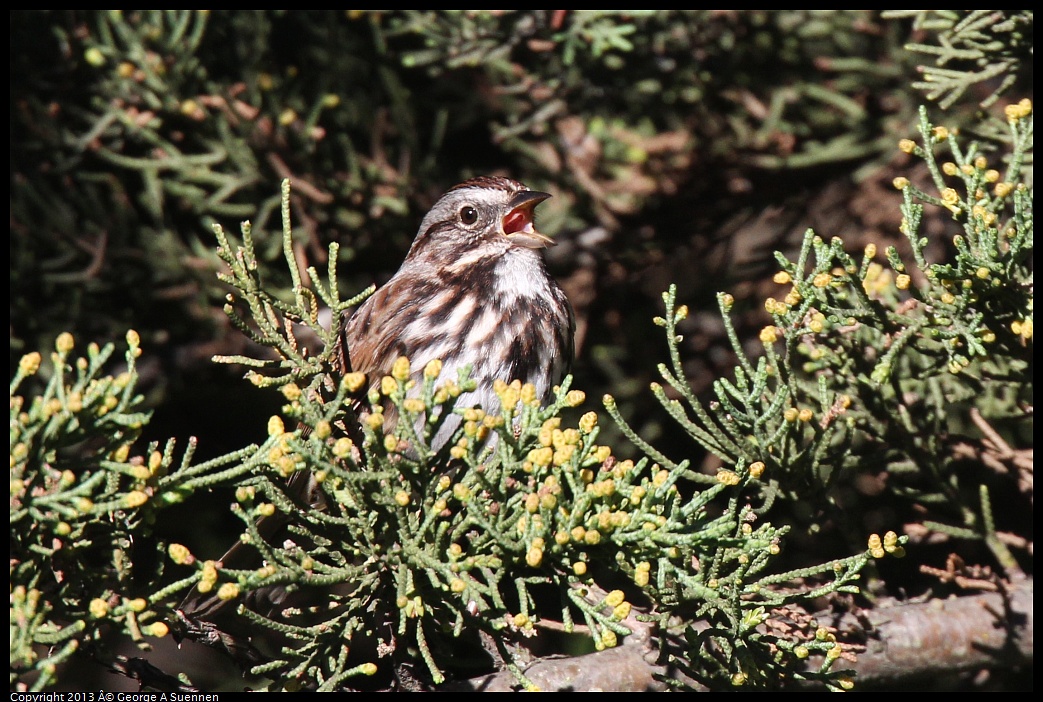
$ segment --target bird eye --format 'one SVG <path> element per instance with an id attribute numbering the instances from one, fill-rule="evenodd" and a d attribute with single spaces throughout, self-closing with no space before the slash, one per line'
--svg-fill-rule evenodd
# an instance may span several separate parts
<path id="1" fill-rule="evenodd" d="M 460 211 L 459 216 L 461 221 L 466 225 L 474 224 L 478 219 L 478 212 L 473 206 L 464 206 Z"/>

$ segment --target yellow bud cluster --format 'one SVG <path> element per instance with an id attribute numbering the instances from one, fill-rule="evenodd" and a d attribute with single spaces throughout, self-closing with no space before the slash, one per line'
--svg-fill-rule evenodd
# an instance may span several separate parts
<path id="1" fill-rule="evenodd" d="M 1016 320 L 1011 323 L 1011 329 L 1013 333 L 1020 336 L 1027 341 L 1032 338 L 1033 326 L 1033 320 L 1030 318 L 1022 320 Z"/>
<path id="2" fill-rule="evenodd" d="M 101 598 L 95 598 L 89 603 L 88 610 L 92 617 L 98 619 L 105 617 L 110 612 L 110 606 L 108 602 Z"/>
<path id="3" fill-rule="evenodd" d="M 521 383 L 517 379 L 508 385 L 502 381 L 498 380 L 494 382 L 494 390 L 501 401 L 502 407 L 509 409 L 514 409 L 521 397 Z"/>
<path id="4" fill-rule="evenodd" d="M 136 613 L 144 612 L 147 608 L 148 604 L 147 600 L 143 598 L 124 599 L 124 603 L 128 608 L 128 609 Z"/>
<path id="5" fill-rule="evenodd" d="M 603 602 L 606 606 L 614 608 L 625 601 L 625 594 L 620 590 L 613 590 L 606 595 Z"/>
<path id="6" fill-rule="evenodd" d="M 629 512 L 604 510 L 598 513 L 597 517 L 598 529 L 603 532 L 610 532 L 618 528 L 622 528 L 628 526 L 631 518 Z"/>
<path id="7" fill-rule="evenodd" d="M 716 476 L 717 482 L 725 485 L 732 486 L 739 484 L 740 478 L 736 473 L 730 470 L 720 470 Z"/>
<path id="8" fill-rule="evenodd" d="M 578 423 L 579 429 L 585 433 L 589 434 L 597 426 L 598 418 L 597 414 L 592 411 L 584 414 L 580 419 Z"/>
<path id="9" fill-rule="evenodd" d="M 572 390 L 567 393 L 565 400 L 568 406 L 573 407 L 577 407 L 585 401 L 585 393 L 580 390 Z"/>
<path id="10" fill-rule="evenodd" d="M 280 112 L 277 119 L 280 125 L 284 126 L 288 126 L 297 121 L 298 115 L 296 111 L 291 108 L 287 108 Z"/>
<path id="11" fill-rule="evenodd" d="M 403 401 L 403 408 L 408 412 L 416 414 L 423 413 L 426 409 L 426 405 L 422 399 L 413 397 L 415 398 L 408 398 Z"/>
<path id="12" fill-rule="evenodd" d="M 632 460 L 626 459 L 615 464 L 611 471 L 614 478 L 621 479 L 634 469 L 635 464 Z"/>
<path id="13" fill-rule="evenodd" d="M 27 376 L 35 374 L 39 369 L 41 362 L 41 354 L 37 352 L 32 352 L 22 356 L 19 362 L 19 370 L 22 374 Z"/>
<path id="14" fill-rule="evenodd" d="M 148 501 L 149 497 L 144 491 L 138 490 L 134 490 L 125 494 L 123 500 L 125 506 L 130 509 L 134 509 L 143 505 Z"/>
<path id="15" fill-rule="evenodd" d="M 466 408 L 462 415 L 464 420 L 471 422 L 479 422 L 483 421 L 486 415 L 482 409 L 478 408 Z"/>
<path id="16" fill-rule="evenodd" d="M 639 505 L 643 498 L 647 493 L 646 488 L 640 485 L 633 487 L 630 494 L 630 500 L 633 505 Z"/>
<path id="17" fill-rule="evenodd" d="M 55 347 L 59 354 L 64 355 L 68 354 L 73 349 L 75 344 L 73 335 L 67 332 L 59 334 L 55 343 Z"/>
<path id="18" fill-rule="evenodd" d="M 1032 101 L 1026 98 L 1021 100 L 1016 104 L 1009 105 L 1005 107 L 1004 111 L 1009 123 L 1014 123 L 1029 116 L 1032 112 Z"/>
<path id="19" fill-rule="evenodd" d="M 424 378 L 430 380 L 435 380 L 440 376 L 443 366 L 442 361 L 438 359 L 435 359 L 428 362 L 425 366 L 423 372 Z"/>
<path id="20" fill-rule="evenodd" d="M 890 286 L 892 280 L 890 271 L 886 270 L 880 264 L 873 262 L 868 267 L 863 282 L 863 288 L 869 294 L 873 295 L 880 294 Z"/>
<path id="21" fill-rule="evenodd" d="M 546 467 L 550 464 L 554 456 L 554 450 L 548 446 L 545 446 L 538 449 L 534 449 L 530 451 L 526 459 L 537 466 Z"/>
<path id="22" fill-rule="evenodd" d="M 593 446 L 589 454 L 590 458 L 597 463 L 603 463 L 611 457 L 611 447 L 604 445 Z"/>
<path id="23" fill-rule="evenodd" d="M 815 639 L 820 642 L 828 642 L 835 641 L 835 635 L 830 632 L 828 628 L 822 627 L 818 627 L 815 632 Z"/>
<path id="24" fill-rule="evenodd" d="M 886 553 L 882 543 L 881 537 L 876 533 L 874 533 L 869 536 L 867 545 L 870 553 L 873 557 L 879 559 L 885 557 Z"/>
<path id="25" fill-rule="evenodd" d="M 267 432 L 269 436 L 274 437 L 282 435 L 285 431 L 285 427 L 282 418 L 274 414 L 268 421 Z"/>
<path id="26" fill-rule="evenodd" d="M 650 578 L 650 563 L 646 561 L 636 563 L 634 577 L 635 583 L 643 588 L 648 585 Z"/>
<path id="27" fill-rule="evenodd" d="M 354 393 L 361 389 L 366 384 L 366 378 L 365 374 L 358 372 L 351 372 L 344 375 L 341 381 L 342 384 L 347 391 Z"/>
<path id="28" fill-rule="evenodd" d="M 350 456 L 354 445 L 351 439 L 347 437 L 339 437 L 334 443 L 332 450 L 333 454 L 337 457 L 343 459 Z"/>
<path id="29" fill-rule="evenodd" d="M 972 215 L 981 220 L 985 226 L 991 226 L 995 223 L 997 218 L 995 213 L 980 205 L 975 205 L 971 211 Z"/>
<path id="30" fill-rule="evenodd" d="M 606 479 L 608 480 L 597 481 L 589 483 L 586 488 L 586 491 L 596 497 L 608 497 L 616 493 L 616 482 L 612 479 Z"/>
<path id="31" fill-rule="evenodd" d="M 815 275 L 812 280 L 813 285 L 818 288 L 823 288 L 829 286 L 833 280 L 833 275 L 829 273 L 823 272 Z"/>
<path id="32" fill-rule="evenodd" d="M 392 366 L 391 375 L 394 380 L 404 382 L 409 379 L 410 373 L 410 364 L 408 358 L 400 355 L 394 362 Z"/>

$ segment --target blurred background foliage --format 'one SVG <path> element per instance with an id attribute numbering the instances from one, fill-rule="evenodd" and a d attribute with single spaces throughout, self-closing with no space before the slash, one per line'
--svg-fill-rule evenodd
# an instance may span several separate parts
<path id="1" fill-rule="evenodd" d="M 685 371 L 696 395 L 736 365 L 715 300 L 718 290 L 732 293 L 735 330 L 757 352 L 757 333 L 770 319 L 762 301 L 776 290 L 774 249 L 794 258 L 809 227 L 825 239 L 840 237 L 849 251 L 893 245 L 907 255 L 895 176 L 927 176 L 896 144 L 913 133 L 919 105 L 927 101 L 934 121 L 989 143 L 1003 137 L 1002 105 L 1032 97 L 1032 13 L 1028 11 L 706 11 L 137 11 L 34 10 L 11 12 L 10 371 L 30 351 L 50 352 L 60 331 L 99 344 L 122 339 L 131 327 L 142 337 L 141 383 L 156 414 L 143 440 L 199 436 L 198 461 L 259 441 L 282 399 L 241 382 L 242 369 L 213 365 L 211 355 L 243 353 L 247 340 L 227 322 L 211 223 L 231 229 L 250 219 L 268 288 L 290 285 L 280 258 L 279 182 L 291 178 L 297 261 L 324 271 L 329 241 L 340 242 L 342 296 L 385 281 L 400 265 L 423 214 L 444 189 L 474 174 L 501 173 L 555 194 L 541 209 L 540 227 L 560 244 L 547 252 L 549 266 L 568 292 L 578 316 L 576 386 L 594 399 L 611 392 L 621 415 L 641 436 L 668 454 L 691 455 L 691 445 L 647 390 L 668 350 L 651 318 L 663 313 L 661 293 L 672 283 L 691 314 L 678 326 Z M 237 528 L 224 496 L 169 528 L 207 531 L 216 555 Z M 921 224 L 929 258 L 945 255 L 947 215 L 936 207 Z M 866 528 L 898 527 L 886 505 L 870 502 L 879 485 L 863 485 Z M 629 449 L 606 421 L 600 438 L 624 458 Z"/>
<path id="2" fill-rule="evenodd" d="M 928 99 L 946 100 L 945 123 L 994 137 L 983 109 L 1031 95 L 1032 14 L 1027 11 L 274 11 L 38 11 L 11 12 L 11 352 L 11 375 L 23 353 L 50 349 L 61 330 L 100 344 L 139 331 L 148 364 L 139 369 L 158 413 L 149 430 L 156 438 L 200 436 L 200 458 L 235 449 L 263 435 L 265 419 L 280 402 L 239 381 L 241 370 L 212 366 L 211 355 L 243 352 L 246 339 L 227 322 L 210 224 L 251 220 L 261 260 L 275 262 L 282 253 L 278 217 L 279 181 L 291 178 L 298 262 L 324 270 L 329 241 L 341 242 L 343 295 L 386 280 L 400 264 L 424 212 L 444 189 L 477 173 L 506 174 L 556 196 L 541 208 L 540 228 L 559 242 L 547 258 L 577 310 L 576 384 L 594 398 L 610 391 L 621 413 L 642 436 L 669 452 L 672 425 L 647 389 L 667 351 L 650 319 L 662 311 L 660 293 L 672 283 L 693 312 L 682 325 L 684 368 L 697 394 L 734 363 L 714 301 L 718 290 L 733 293 L 736 328 L 745 338 L 769 321 L 762 303 L 777 267 L 772 250 L 795 253 L 808 227 L 859 252 L 866 244 L 907 246 L 898 232 L 901 196 L 890 183 L 911 161 L 895 147 L 917 121 L 916 107 Z M 273 265 L 266 282 L 290 285 L 281 266 Z"/>

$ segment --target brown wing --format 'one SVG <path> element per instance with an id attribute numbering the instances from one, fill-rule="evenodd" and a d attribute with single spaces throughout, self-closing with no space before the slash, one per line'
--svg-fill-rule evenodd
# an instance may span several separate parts
<path id="1" fill-rule="evenodd" d="M 393 278 L 364 302 L 351 317 L 343 329 L 341 345 L 345 366 L 348 370 L 368 374 L 371 383 L 378 382 L 381 377 L 389 372 L 395 359 L 400 356 L 408 356 L 410 351 L 402 341 L 404 328 L 415 315 L 417 307 L 416 300 L 404 292 L 404 285 L 400 279 Z"/>

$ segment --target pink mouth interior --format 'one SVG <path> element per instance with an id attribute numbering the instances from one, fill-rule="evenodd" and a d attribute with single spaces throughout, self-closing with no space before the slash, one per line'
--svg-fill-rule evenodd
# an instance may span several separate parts
<path id="1" fill-rule="evenodd" d="M 503 222 L 504 233 L 508 235 L 518 232 L 531 230 L 531 213 L 524 208 L 519 208 L 512 211 L 504 217 Z"/>

